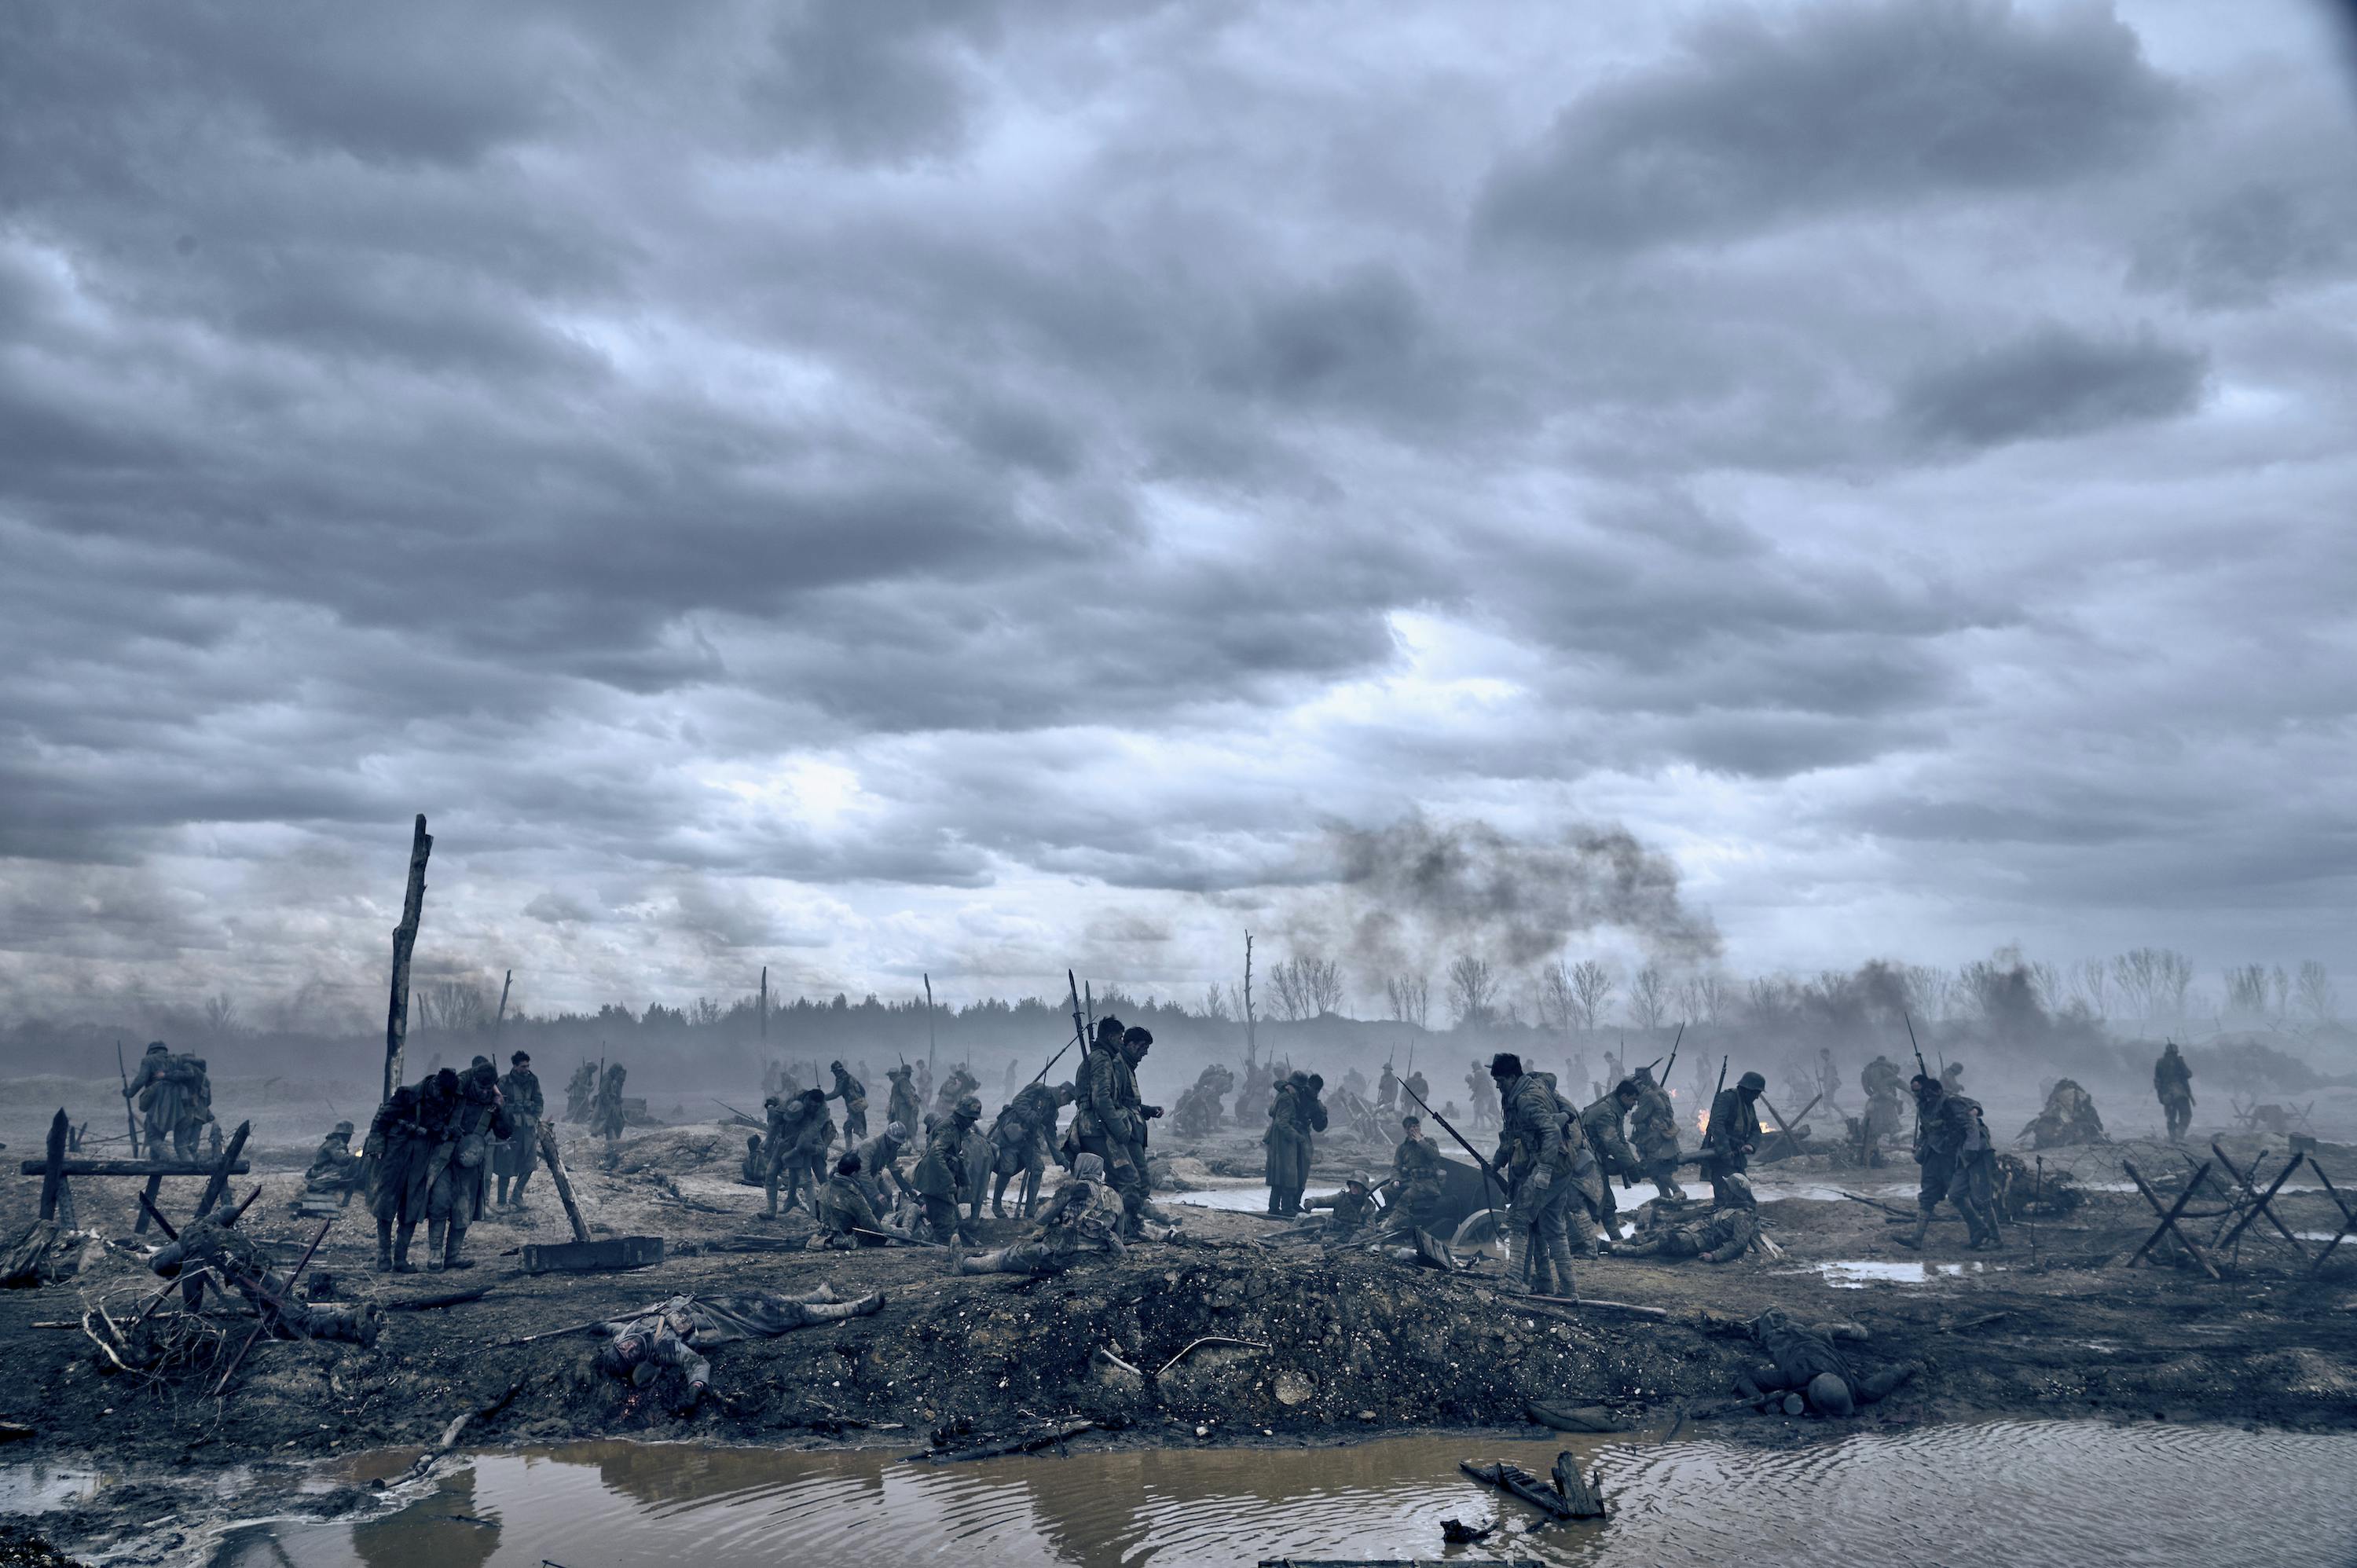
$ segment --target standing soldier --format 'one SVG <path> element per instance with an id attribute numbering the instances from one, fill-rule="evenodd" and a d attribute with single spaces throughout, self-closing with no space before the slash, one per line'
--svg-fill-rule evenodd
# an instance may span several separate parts
<path id="1" fill-rule="evenodd" d="M 1034 1219 L 1047 1162 L 1053 1156 L 1056 1123 L 1061 1106 L 1071 1103 L 1075 1090 L 1071 1083 L 1054 1087 L 1036 1082 L 1022 1086 L 1003 1111 L 989 1138 L 993 1147 L 991 1208 L 996 1218 L 1006 1218 L 1003 1206 L 1004 1194 L 1016 1175 L 1022 1175 L 1021 1200 L 1022 1219 Z"/>
<path id="2" fill-rule="evenodd" d="M 814 1087 L 802 1090 L 797 1100 L 802 1111 L 794 1127 L 793 1140 L 786 1153 L 784 1164 L 789 1179 L 788 1208 L 795 1206 L 806 1182 L 813 1198 L 827 1178 L 828 1156 L 837 1129 L 827 1108 L 827 1096 L 823 1090 Z"/>
<path id="3" fill-rule="evenodd" d="M 2191 1088 L 2191 1073 L 2177 1045 L 2172 1041 L 2168 1042 L 2154 1069 L 2154 1086 L 2165 1113 L 2168 1135 L 2172 1142 L 2182 1140 L 2188 1131 L 2195 1101 Z"/>
<path id="4" fill-rule="evenodd" d="M 1495 1087 L 1477 1058 L 1470 1062 L 1464 1081 L 1468 1089 L 1473 1130 L 1480 1131 L 1496 1125 L 1498 1120 Z"/>
<path id="5" fill-rule="evenodd" d="M 1412 1230 L 1429 1230 L 1444 1198 L 1443 1164 L 1437 1144 L 1421 1133 L 1420 1117 L 1411 1113 L 1402 1119 L 1403 1138 L 1395 1150 L 1390 1180 L 1389 1209 Z"/>
<path id="6" fill-rule="evenodd" d="M 1123 1052 L 1123 1026 L 1118 1018 L 1109 1015 L 1098 1022 L 1096 1036 L 1076 1079 L 1076 1114 L 1071 1133 L 1075 1152 L 1097 1154 L 1106 1168 L 1108 1185 L 1122 1196 L 1126 1212 L 1135 1214 L 1144 1197 L 1140 1174 L 1131 1169 L 1129 1154 L 1139 1128 L 1130 1102 L 1135 1098 L 1134 1075 Z"/>
<path id="7" fill-rule="evenodd" d="M 828 1099 L 841 1099 L 845 1112 L 843 1131 L 847 1144 L 855 1144 L 867 1136 L 866 1084 L 847 1070 L 844 1062 L 838 1059 L 829 1063 L 834 1087 L 824 1095 Z"/>
<path id="8" fill-rule="evenodd" d="M 900 1066 L 887 1070 L 890 1087 L 888 1101 L 888 1121 L 900 1123 L 904 1129 L 918 1126 L 921 1112 L 921 1103 L 912 1081 L 914 1069 L 904 1061 Z"/>
<path id="9" fill-rule="evenodd" d="M 423 1172 L 429 1147 L 419 1122 L 419 1089 L 404 1085 L 378 1109 L 363 1148 L 371 1171 L 369 1204 L 377 1227 L 377 1272 L 414 1273 L 406 1254 L 416 1221 L 424 1213 L 425 1195 L 421 1186 L 412 1199 L 414 1178 Z M 394 1224 L 399 1223 L 398 1250 L 393 1243 Z"/>
<path id="10" fill-rule="evenodd" d="M 615 1156 L 615 1147 L 627 1123 L 622 1092 L 628 1072 L 620 1063 L 607 1066 L 592 1109 L 591 1130 L 607 1141 L 606 1159 L 610 1163 Z"/>
<path id="11" fill-rule="evenodd" d="M 437 1167 L 427 1197 L 428 1271 L 467 1269 L 475 1265 L 461 1255 L 466 1230 L 483 1213 L 485 1180 L 494 1137 L 511 1135 L 513 1130 L 501 1105 L 495 1068 L 486 1059 L 473 1065 L 460 1079 L 455 1110 L 440 1128 L 441 1141 L 431 1157 Z"/>
<path id="12" fill-rule="evenodd" d="M 1902 1122 L 1900 1094 L 1904 1079 L 1898 1067 L 1885 1056 L 1878 1055 L 1861 1073 L 1861 1086 L 1868 1100 L 1864 1118 L 1868 1150 L 1879 1144 L 1885 1138 L 1896 1136 L 1901 1129 Z"/>
<path id="13" fill-rule="evenodd" d="M 915 1180 L 921 1200 L 925 1219 L 936 1240 L 974 1242 L 976 1238 L 974 1230 L 960 1213 L 959 1199 L 969 1188 L 965 1144 L 983 1112 L 979 1099 L 969 1094 L 935 1125 L 915 1173 Z"/>
<path id="14" fill-rule="evenodd" d="M 544 1099 L 527 1052 L 520 1049 L 511 1053 L 510 1071 L 499 1080 L 500 1098 L 513 1132 L 500 1146 L 497 1171 L 497 1203 L 500 1208 L 523 1208 L 523 1188 L 540 1158 L 536 1139 L 544 1109 Z"/>
<path id="15" fill-rule="evenodd" d="M 1265 1172 L 1270 1189 L 1266 1211 L 1271 1216 L 1286 1216 L 1297 1212 L 1298 1198 L 1292 1187 L 1294 1172 L 1308 1163 L 1298 1157 L 1303 1124 L 1295 1109 L 1298 1088 L 1290 1077 L 1275 1084 L 1267 1112 L 1268 1124 L 1264 1133 Z"/>
<path id="16" fill-rule="evenodd" d="M 565 1119 L 576 1124 L 588 1122 L 596 1099 L 598 1076 L 597 1066 L 584 1058 L 567 1082 Z"/>
<path id="17" fill-rule="evenodd" d="M 778 1179 L 797 1140 L 802 1113 L 802 1097 L 773 1094 L 764 1099 L 766 1125 L 763 1145 L 763 1183 L 767 1196 L 763 1219 L 775 1220 L 779 1213 Z"/>
<path id="18" fill-rule="evenodd" d="M 1922 1247 L 1938 1202 L 1944 1197 L 1953 1204 L 1968 1225 L 1968 1246 L 1975 1249 L 2002 1244 L 1995 1208 L 1994 1154 L 1978 1103 L 1964 1097 L 1947 1093 L 1938 1080 L 1919 1073 L 1910 1081 L 1920 1112 L 1914 1155 L 1921 1166 L 1918 1225 L 1912 1235 L 1896 1239 L 1910 1249 Z"/>
<path id="19" fill-rule="evenodd" d="M 1165 1114 L 1162 1106 L 1144 1103 L 1137 1073 L 1153 1043 L 1152 1032 L 1142 1026 L 1131 1026 L 1123 1031 L 1122 1058 L 1128 1072 L 1122 1090 L 1135 1129 L 1128 1157 L 1135 1185 L 1123 1194 L 1130 1219 L 1127 1234 L 1136 1236 L 1144 1220 L 1169 1222 L 1171 1218 L 1150 1203 L 1151 1180 L 1148 1150 L 1150 1122 Z M 1320 1105 L 1314 1112 L 1315 1126 L 1322 1130 L 1326 1124 L 1324 1109 Z"/>
<path id="20" fill-rule="evenodd" d="M 1829 1047 L 1820 1047 L 1817 1056 L 1816 1079 L 1818 1090 L 1827 1106 L 1838 1114 L 1842 1114 L 1837 1097 L 1840 1090 L 1841 1076 Z"/>
<path id="21" fill-rule="evenodd" d="M 1943 1093 L 1953 1096 L 1961 1095 L 1961 1084 L 1964 1069 L 1960 1061 L 1952 1061 L 1944 1064 L 1941 1069 L 1940 1081 Z"/>
<path id="22" fill-rule="evenodd" d="M 1623 1119 L 1637 1106 L 1642 1091 L 1635 1079 L 1623 1079 L 1608 1096 L 1596 1100 L 1579 1114 L 1582 1132 L 1601 1165 L 1604 1180 L 1599 1219 L 1607 1242 L 1618 1242 L 1620 1239 L 1611 1177 L 1619 1176 L 1624 1187 L 1635 1176 L 1644 1174 L 1643 1165 L 1629 1143 L 1623 1130 Z"/>
<path id="23" fill-rule="evenodd" d="M 190 1162 L 196 1159 L 199 1132 L 205 1119 L 200 1113 L 196 1084 L 200 1072 L 189 1065 L 194 1058 L 174 1056 L 162 1041 L 150 1042 L 143 1058 L 142 1069 L 123 1090 L 126 1099 L 135 1099 L 144 1114 L 144 1143 L 152 1158 L 164 1159 L 163 1150 L 169 1146 L 178 1161 Z"/>
<path id="24" fill-rule="evenodd" d="M 1394 1108 L 1398 1101 L 1399 1079 L 1393 1069 L 1393 1064 L 1388 1060 L 1383 1066 L 1378 1080 L 1376 1107 L 1382 1111 L 1389 1111 Z"/>
<path id="25" fill-rule="evenodd" d="M 1494 1056 L 1489 1070 L 1500 1091 L 1503 1126 L 1493 1165 L 1505 1173 L 1511 1187 L 1507 1228 L 1520 1238 L 1517 1250 L 1524 1263 L 1523 1285 L 1534 1294 L 1550 1294 L 1556 1291 L 1552 1262 L 1562 1246 L 1563 1294 L 1577 1294 L 1570 1273 L 1567 1244 L 1562 1243 L 1562 1208 L 1571 1193 L 1572 1152 L 1566 1136 L 1566 1123 L 1552 1090 L 1536 1075 L 1524 1072 L 1519 1055 L 1503 1051 Z"/>
<path id="26" fill-rule="evenodd" d="M 1421 1071 L 1412 1069 L 1404 1081 L 1404 1087 L 1414 1098 L 1414 1102 L 1429 1104 L 1431 1097 L 1428 1083 Z"/>
<path id="27" fill-rule="evenodd" d="M 1634 1152 L 1643 1173 L 1652 1181 L 1660 1197 L 1674 1202 L 1684 1202 L 1685 1195 L 1676 1178 L 1681 1156 L 1680 1131 L 1674 1102 L 1668 1093 L 1652 1078 L 1650 1067 L 1640 1068 L 1631 1079 L 1638 1085 L 1639 1096 L 1629 1123 Z"/>
<path id="28" fill-rule="evenodd" d="M 1719 1185 L 1727 1176 L 1746 1172 L 1749 1156 L 1760 1144 L 1761 1131 L 1755 1104 L 1765 1090 L 1765 1078 L 1757 1071 L 1746 1071 L 1734 1087 L 1721 1090 L 1712 1107 L 1702 1147 L 1701 1172 L 1713 1182 L 1715 1201 L 1720 1198 Z"/>

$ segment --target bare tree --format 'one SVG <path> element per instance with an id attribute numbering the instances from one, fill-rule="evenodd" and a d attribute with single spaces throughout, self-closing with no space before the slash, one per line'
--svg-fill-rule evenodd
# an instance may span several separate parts
<path id="1" fill-rule="evenodd" d="M 2299 1008 L 2319 1026 L 2335 1022 L 2338 1016 L 2338 995 L 2326 966 L 2319 961 L 2311 960 L 2300 963 L 2296 986 Z"/>
<path id="2" fill-rule="evenodd" d="M 1657 964 L 1648 962 L 1636 972 L 1631 986 L 1629 1009 L 1632 1022 L 1641 1028 L 1651 1030 L 1659 1027 L 1671 1004 L 1670 983 Z"/>
<path id="3" fill-rule="evenodd" d="M 1695 974 L 1679 982 L 1675 989 L 1676 999 L 1683 1014 L 1690 1021 L 1715 1025 L 1732 1002 L 1732 988 L 1726 977 L 1715 972 Z"/>
<path id="4" fill-rule="evenodd" d="M 1958 991 L 1956 976 L 1951 971 L 1936 966 L 1910 965 L 1906 971 L 1908 990 L 1914 1013 L 1922 1018 L 1932 1021 L 1945 1021 L 1953 1010 Z"/>
<path id="5" fill-rule="evenodd" d="M 2099 1021 L 2108 1015 L 2111 990 L 2109 967 L 2103 959 L 2085 960 L 2074 966 L 2072 974 L 2074 994 L 2085 1004 L 2089 1014 Z"/>
<path id="6" fill-rule="evenodd" d="M 1587 958 L 1572 966 L 1570 979 L 1577 1012 L 1584 1029 L 1595 1028 L 1616 985 L 1616 978 L 1610 970 L 1599 961 Z"/>
<path id="7" fill-rule="evenodd" d="M 1421 1029 L 1428 1026 L 1429 1010 L 1429 981 L 1423 975 L 1403 972 L 1385 977 L 1386 998 L 1391 1017 L 1397 1021 L 1412 1025 Z"/>
<path id="8" fill-rule="evenodd" d="M 1273 966 L 1269 972 L 1271 991 L 1275 998 L 1276 1010 L 1286 1021 L 1298 1021 L 1314 1016 L 1300 961 L 1297 958 L 1281 961 Z"/>
<path id="9" fill-rule="evenodd" d="M 242 1026 L 236 1002 L 224 992 L 209 998 L 202 1004 L 206 1027 L 212 1035 L 224 1036 L 240 1032 Z"/>
<path id="10" fill-rule="evenodd" d="M 2227 1011 L 2232 1015 L 2263 1015 L 2267 1010 L 2270 978 L 2266 965 L 2261 962 L 2228 967 L 2223 972 Z"/>
<path id="11" fill-rule="evenodd" d="M 2291 978 L 2280 964 L 2276 964 L 2271 971 L 2270 983 L 2273 998 L 2272 1012 L 2280 1019 L 2287 1015 L 2292 987 Z"/>
<path id="12" fill-rule="evenodd" d="M 1577 1024 L 1577 1009 L 1568 965 L 1558 958 L 1538 972 L 1535 1005 L 1542 1025 L 1568 1034 Z"/>
<path id="13" fill-rule="evenodd" d="M 1226 1023 L 1233 1021 L 1230 1009 L 1227 991 L 1220 983 L 1212 983 L 1206 987 L 1201 1004 L 1201 1015 L 1208 1021 L 1215 1023 Z"/>
<path id="14" fill-rule="evenodd" d="M 1295 958 L 1302 988 L 1309 1008 L 1309 1016 L 1315 1017 L 1340 1011 L 1344 991 L 1339 965 L 1335 960 L 1316 955 Z"/>
<path id="15" fill-rule="evenodd" d="M 1458 1023 L 1485 1023 L 1491 1015 L 1499 982 L 1489 961 L 1468 952 L 1459 954 L 1450 964 L 1448 974 L 1449 1002 Z"/>
<path id="16" fill-rule="evenodd" d="M 2026 966 L 2033 991 L 2040 1007 L 2050 1014 L 2059 1015 L 2068 1002 L 2068 988 L 2062 970 L 2054 963 L 2036 960 Z"/>
<path id="17" fill-rule="evenodd" d="M 447 979 L 429 982 L 416 991 L 415 997 L 421 1030 L 439 1029 L 449 1033 L 489 1026 L 492 1004 L 487 993 L 474 983 L 466 980 Z"/>

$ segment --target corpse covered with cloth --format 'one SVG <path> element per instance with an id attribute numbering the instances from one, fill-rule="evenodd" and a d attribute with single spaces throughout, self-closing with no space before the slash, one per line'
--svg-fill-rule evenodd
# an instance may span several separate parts
<path id="1" fill-rule="evenodd" d="M 851 1302 L 841 1302 L 826 1286 L 801 1297 L 759 1291 L 705 1296 L 678 1294 L 650 1309 L 596 1325 L 592 1331 L 607 1338 L 597 1358 L 603 1371 L 641 1389 L 656 1380 L 667 1367 L 680 1369 L 684 1381 L 673 1408 L 682 1412 L 694 1409 L 710 1385 L 710 1366 L 705 1353 L 722 1345 L 748 1339 L 774 1337 L 802 1327 L 874 1314 L 884 1305 L 885 1296 L 877 1292 Z"/>

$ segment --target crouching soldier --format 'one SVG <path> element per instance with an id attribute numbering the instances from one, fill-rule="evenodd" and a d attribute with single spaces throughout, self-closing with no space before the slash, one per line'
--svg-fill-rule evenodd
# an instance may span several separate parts
<path id="1" fill-rule="evenodd" d="M 930 1134 L 926 1150 L 916 1169 L 915 1177 L 926 1221 L 934 1240 L 947 1242 L 954 1240 L 972 1242 L 977 1239 L 970 1222 L 960 1214 L 959 1198 L 970 1187 L 965 1142 L 983 1112 L 980 1101 L 970 1093 L 960 1100 L 948 1116 L 939 1121 Z"/>
<path id="2" fill-rule="evenodd" d="M 835 1164 L 833 1176 L 816 1194 L 813 1207 L 820 1229 L 817 1244 L 846 1250 L 863 1246 L 882 1246 L 888 1240 L 912 1241 L 909 1233 L 878 1217 L 861 1184 L 862 1156 L 856 1150 L 845 1152 Z"/>
<path id="3" fill-rule="evenodd" d="M 753 1133 L 747 1136 L 747 1151 L 740 1164 L 739 1185 L 759 1187 L 765 1187 L 767 1180 L 767 1163 L 763 1151 L 763 1138 L 761 1133 Z"/>
<path id="4" fill-rule="evenodd" d="M 1684 1222 L 1661 1222 L 1634 1240 L 1615 1247 L 1617 1256 L 1658 1256 L 1674 1261 L 1697 1257 L 1710 1263 L 1726 1263 L 1741 1257 L 1759 1235 L 1755 1196 L 1747 1176 L 1730 1172 L 1716 1180 L 1716 1206 L 1706 1216 Z"/>
<path id="5" fill-rule="evenodd" d="M 339 1197 L 348 1201 L 351 1194 L 360 1188 L 364 1160 L 352 1153 L 349 1144 L 355 1129 L 353 1122 L 343 1120 L 325 1137 L 304 1177 L 307 1194 Z"/>
<path id="6" fill-rule="evenodd" d="M 1305 1211 L 1330 1211 L 1332 1218 L 1322 1222 L 1322 1233 L 1329 1240 L 1346 1241 L 1363 1233 L 1377 1217 L 1379 1211 L 1372 1194 L 1372 1183 L 1365 1174 L 1354 1172 L 1348 1176 L 1343 1189 L 1332 1195 L 1308 1200 L 1301 1206 Z"/>
<path id="7" fill-rule="evenodd" d="M 953 1260 L 953 1271 L 964 1275 L 1001 1273 L 1043 1275 L 1059 1273 L 1092 1256 L 1121 1258 L 1127 1252 L 1120 1235 L 1125 1219 L 1123 1197 L 1105 1184 L 1103 1156 L 1086 1152 L 1077 1157 L 1071 1176 L 1060 1185 L 1042 1218 L 1039 1238 L 1003 1249 Z"/>
<path id="8" fill-rule="evenodd" d="M 1804 1325 L 1779 1308 L 1769 1308 L 1752 1324 L 1753 1336 L 1770 1360 L 1738 1375 L 1738 1392 L 1756 1402 L 1781 1391 L 1786 1413 L 1798 1415 L 1805 1409 L 1822 1417 L 1848 1417 L 1863 1405 L 1878 1402 L 1909 1380 L 1920 1369 L 1916 1362 L 1904 1362 L 1860 1375 L 1834 1344 L 1835 1337 L 1863 1339 L 1865 1331 L 1845 1324 Z"/>

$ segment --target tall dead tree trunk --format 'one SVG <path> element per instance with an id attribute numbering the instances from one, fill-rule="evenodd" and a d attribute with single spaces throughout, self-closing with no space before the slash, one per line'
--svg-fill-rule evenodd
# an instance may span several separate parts
<path id="1" fill-rule="evenodd" d="M 767 1001 L 768 997 L 767 967 L 763 966 L 760 974 L 758 1012 L 759 1038 L 766 1044 Z"/>
<path id="2" fill-rule="evenodd" d="M 382 1100 L 389 1101 L 402 1081 L 409 994 L 409 978 L 412 955 L 422 915 L 425 870 L 434 841 L 427 832 L 425 816 L 421 812 L 415 818 L 402 922 L 394 929 Z"/>
<path id="3" fill-rule="evenodd" d="M 504 972 L 502 990 L 495 1020 L 494 1033 L 495 1037 L 503 1030 L 504 1015 L 509 998 L 512 977 L 512 971 L 509 970 Z"/>
<path id="4" fill-rule="evenodd" d="M 1247 1067 L 1251 1067 L 1256 1060 L 1256 1036 L 1252 992 L 1252 974 L 1253 936 L 1248 930 L 1245 934 L 1245 956 L 1243 995 L 1244 1020 L 1247 1036 Z"/>

